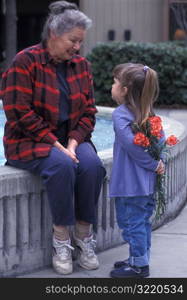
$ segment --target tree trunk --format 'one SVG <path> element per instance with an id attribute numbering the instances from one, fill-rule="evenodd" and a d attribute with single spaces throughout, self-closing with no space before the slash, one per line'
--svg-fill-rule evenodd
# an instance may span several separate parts
<path id="1" fill-rule="evenodd" d="M 5 67 L 8 67 L 10 64 L 17 51 L 17 21 L 16 4 L 16 0 L 6 0 L 5 3 L 6 7 L 5 20 L 5 57 L 6 55 L 5 62 Z"/>

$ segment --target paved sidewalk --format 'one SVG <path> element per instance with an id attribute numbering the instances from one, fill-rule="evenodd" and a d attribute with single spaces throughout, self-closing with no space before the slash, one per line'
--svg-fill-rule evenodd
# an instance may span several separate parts
<path id="1" fill-rule="evenodd" d="M 152 237 L 152 250 L 150 266 L 150 278 L 187 278 L 187 204 L 179 215 L 172 221 L 161 227 L 153 232 Z M 114 261 L 123 259 L 128 256 L 128 248 L 127 244 L 126 244 L 107 250 L 98 254 L 99 259 L 100 263 L 100 267 L 98 270 L 88 271 L 83 269 L 77 265 L 76 260 L 74 263 L 74 271 L 71 275 L 61 276 L 54 272 L 52 268 L 47 269 L 22 276 L 17 276 L 20 278 L 58 278 L 62 277 L 69 278 L 110 278 L 109 274 L 112 268 Z"/>

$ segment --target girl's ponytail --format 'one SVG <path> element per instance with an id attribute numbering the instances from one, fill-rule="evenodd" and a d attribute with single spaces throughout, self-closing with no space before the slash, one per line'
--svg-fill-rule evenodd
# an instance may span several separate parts
<path id="1" fill-rule="evenodd" d="M 139 125 L 143 125 L 149 116 L 153 109 L 153 105 L 154 103 L 157 99 L 159 92 L 159 86 L 158 82 L 157 73 L 152 69 L 147 66 L 144 66 L 143 70 L 145 73 L 145 79 L 144 84 L 141 95 L 140 99 L 141 117 L 141 124 Z"/>

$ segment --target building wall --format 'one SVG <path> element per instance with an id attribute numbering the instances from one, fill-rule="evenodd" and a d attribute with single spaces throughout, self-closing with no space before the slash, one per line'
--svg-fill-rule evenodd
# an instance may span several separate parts
<path id="1" fill-rule="evenodd" d="M 84 46 L 83 52 L 85 54 L 91 50 L 98 42 L 104 42 L 108 41 L 108 30 L 115 29 L 115 41 L 124 41 L 124 30 L 131 30 L 131 40 L 138 42 L 158 42 L 164 39 L 163 33 L 164 17 L 164 4 L 165 0 L 95 0 L 80 0 L 80 7 L 93 21 L 93 25 L 91 29 L 89 29 L 87 37 Z"/>

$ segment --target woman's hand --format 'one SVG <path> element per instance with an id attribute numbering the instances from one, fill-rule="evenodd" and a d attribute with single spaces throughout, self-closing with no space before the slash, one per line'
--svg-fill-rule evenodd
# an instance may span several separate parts
<path id="1" fill-rule="evenodd" d="M 59 149 L 59 150 L 63 152 L 68 156 L 76 163 L 77 163 L 79 162 L 76 156 L 76 154 L 71 151 L 67 148 L 66 148 L 63 146 L 62 146 L 57 140 L 54 144 L 55 147 Z"/>
<path id="2" fill-rule="evenodd" d="M 156 173 L 161 175 L 165 173 L 165 166 L 162 160 L 160 160 L 157 167 L 155 171 Z"/>
<path id="3" fill-rule="evenodd" d="M 76 156 L 76 153 L 75 152 L 78 145 L 78 142 L 74 139 L 70 138 L 68 141 L 68 144 L 67 149 Z"/>

